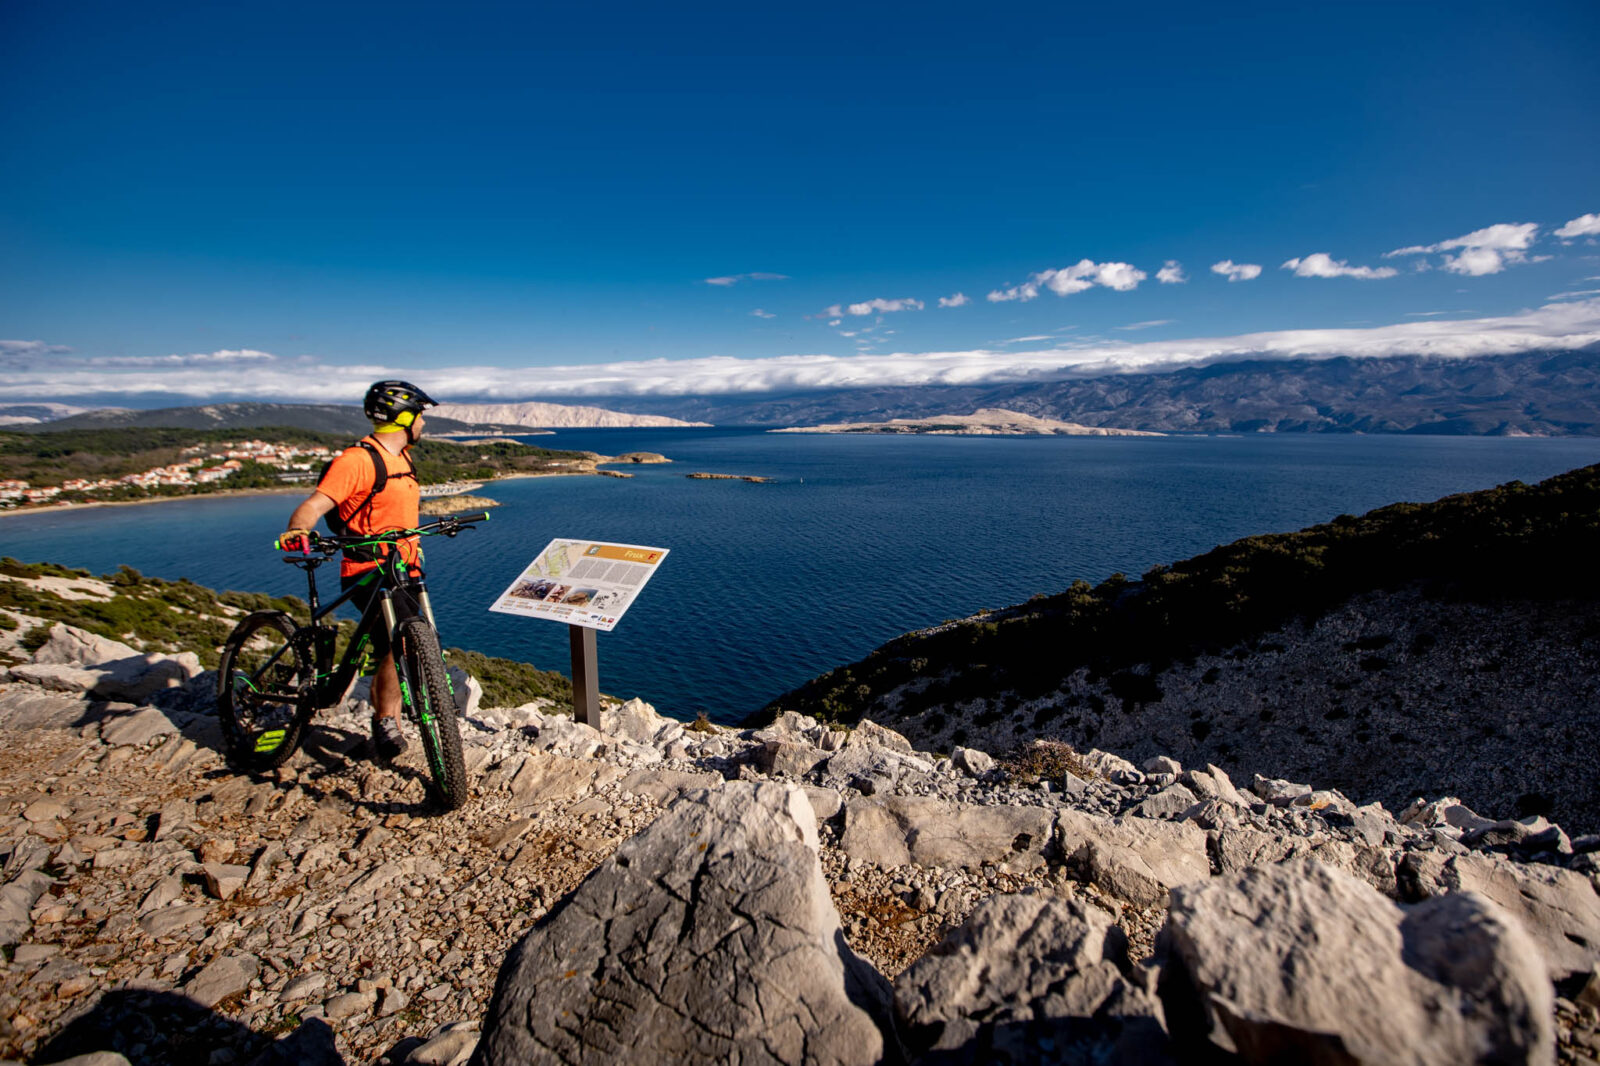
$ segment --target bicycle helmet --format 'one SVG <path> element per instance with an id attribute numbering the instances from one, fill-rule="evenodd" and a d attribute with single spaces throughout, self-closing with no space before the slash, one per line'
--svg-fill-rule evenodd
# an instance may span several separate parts
<path id="1" fill-rule="evenodd" d="M 437 406 L 437 402 L 412 383 L 400 380 L 385 380 L 373 384 L 366 393 L 363 409 L 367 418 L 376 423 L 397 423 L 406 426 L 412 419 L 400 417 L 408 413 L 413 417 L 428 407 Z"/>

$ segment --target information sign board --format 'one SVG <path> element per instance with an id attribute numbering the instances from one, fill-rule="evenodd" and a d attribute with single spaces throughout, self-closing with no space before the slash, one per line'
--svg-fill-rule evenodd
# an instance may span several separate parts
<path id="1" fill-rule="evenodd" d="M 668 553 L 668 549 L 642 546 L 560 538 L 553 540 L 490 606 L 491 611 L 541 618 L 603 631 L 612 630 Z"/>

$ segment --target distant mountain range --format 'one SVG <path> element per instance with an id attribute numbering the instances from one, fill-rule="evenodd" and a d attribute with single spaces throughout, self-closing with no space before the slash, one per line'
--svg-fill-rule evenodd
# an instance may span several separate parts
<path id="1" fill-rule="evenodd" d="M 594 398 L 601 407 L 549 402 L 441 405 L 429 418 L 434 433 L 527 432 L 531 428 L 723 425 L 779 427 L 968 415 L 985 407 L 1093 427 L 1176 433 L 1344 432 L 1470 435 L 1600 435 L 1600 345 L 1584 349 L 1463 359 L 1416 356 L 1379 358 L 1271 359 L 1222 363 L 1173 371 L 971 386 L 894 386 L 802 392 L 687 396 L 625 396 Z M 0 424 L 31 431 L 122 426 L 232 428 L 279 425 L 346 433 L 362 433 L 368 424 L 355 406 L 254 403 L 224 403 L 150 410 L 72 408 L 62 404 L 0 405 Z"/>
<path id="2" fill-rule="evenodd" d="M 23 426 L 56 420 L 85 412 L 92 409 L 84 407 L 52 402 L 0 405 L 0 427 L 13 426 Z"/>
<path id="3" fill-rule="evenodd" d="M 0 406 L 0 426 L 30 432 L 131 427 L 165 427 L 199 429 L 243 429 L 277 426 L 358 435 L 368 432 L 371 426 L 358 406 L 239 402 L 144 410 L 120 408 L 90 409 L 50 403 Z M 526 433 L 531 429 L 557 427 L 685 426 L 692 424 L 664 416 L 622 413 L 595 407 L 541 403 L 510 404 L 444 404 L 429 412 L 427 422 L 430 433 Z"/>
<path id="4" fill-rule="evenodd" d="M 430 414 L 430 419 L 441 417 L 466 422 L 503 424 L 533 428 L 551 428 L 676 427 L 707 424 L 687 422 L 675 418 L 656 415 L 632 414 L 598 407 L 538 402 L 470 404 L 443 403 Z"/>
<path id="5" fill-rule="evenodd" d="M 696 397 L 615 397 L 602 400 L 608 407 L 726 425 L 791 426 L 964 414 L 991 407 L 1086 425 L 1176 433 L 1345 432 L 1477 435 L 1600 435 L 1600 349 L 1464 359 L 1414 357 L 1265 360 L 1225 363 L 1164 373 L 1114 374 L 1099 377 L 999 385 L 887 387 L 798 393 Z"/>

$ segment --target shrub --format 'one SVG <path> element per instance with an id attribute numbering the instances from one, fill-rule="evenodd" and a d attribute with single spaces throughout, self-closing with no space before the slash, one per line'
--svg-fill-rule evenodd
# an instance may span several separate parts
<path id="1" fill-rule="evenodd" d="M 1016 781 L 1031 785 L 1041 780 L 1059 780 L 1068 772 L 1082 780 L 1091 780 L 1097 775 L 1082 760 L 1076 750 L 1064 742 L 1045 740 L 1035 740 L 997 759 L 997 765 Z"/>

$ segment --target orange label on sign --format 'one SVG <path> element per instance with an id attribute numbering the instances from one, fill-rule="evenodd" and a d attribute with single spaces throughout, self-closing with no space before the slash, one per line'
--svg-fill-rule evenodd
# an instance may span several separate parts
<path id="1" fill-rule="evenodd" d="M 585 552 L 587 556 L 649 564 L 659 562 L 662 552 L 650 549 L 635 548 L 611 544 L 594 545 Z"/>

